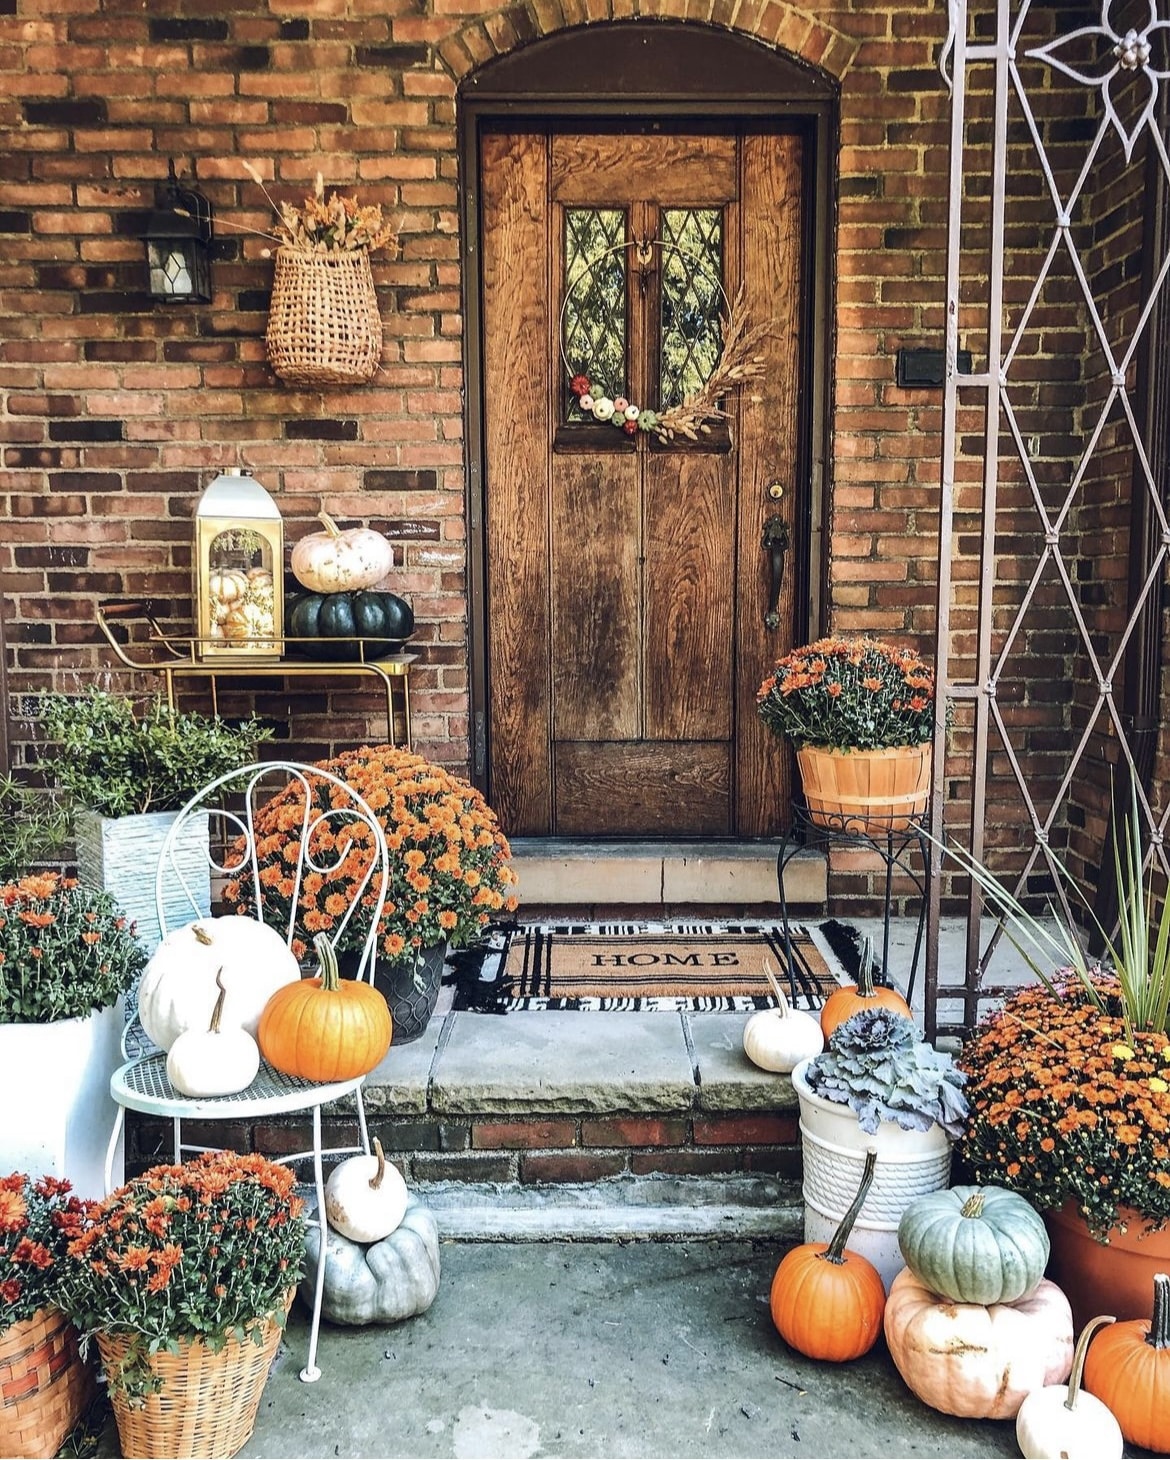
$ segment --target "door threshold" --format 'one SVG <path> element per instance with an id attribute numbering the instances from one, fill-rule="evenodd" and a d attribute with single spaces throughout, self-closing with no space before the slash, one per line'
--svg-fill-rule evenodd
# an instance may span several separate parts
<path id="1" fill-rule="evenodd" d="M 524 905 L 685 905 L 766 904 L 773 908 L 780 902 L 775 868 L 782 839 L 757 839 L 741 841 L 667 840 L 596 841 L 550 837 L 512 838 L 513 866 L 519 877 L 518 893 Z M 827 897 L 827 859 L 823 852 L 798 851 L 784 866 L 786 900 L 793 905 L 824 905 Z"/>

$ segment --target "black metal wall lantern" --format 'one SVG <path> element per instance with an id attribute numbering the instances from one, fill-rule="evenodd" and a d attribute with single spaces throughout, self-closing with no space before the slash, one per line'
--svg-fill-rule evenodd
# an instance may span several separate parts
<path id="1" fill-rule="evenodd" d="M 168 303 L 207 302 L 211 301 L 210 248 L 212 237 L 212 212 L 210 203 L 199 191 L 179 186 L 172 160 L 167 185 L 159 190 L 154 211 L 150 214 L 144 234 L 147 258 L 149 292 L 152 298 Z"/>

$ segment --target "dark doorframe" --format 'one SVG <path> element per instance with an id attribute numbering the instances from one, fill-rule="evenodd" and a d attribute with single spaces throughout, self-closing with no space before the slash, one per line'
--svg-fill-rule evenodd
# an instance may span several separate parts
<path id="1" fill-rule="evenodd" d="M 806 133 L 810 157 L 805 254 L 810 273 L 804 378 L 812 383 L 804 409 L 804 463 L 810 508 L 809 532 L 798 544 L 794 569 L 807 587 L 798 634 L 815 634 L 822 622 L 827 589 L 825 508 L 829 487 L 830 368 L 838 93 L 836 82 L 808 64 L 734 32 L 683 22 L 621 22 L 559 32 L 487 64 L 464 80 L 457 98 L 464 320 L 465 416 L 468 469 L 468 584 L 472 779 L 490 797 L 488 778 L 486 584 L 480 272 L 479 137 L 490 124 L 582 126 L 587 117 L 590 128 L 693 124 L 704 127 L 754 119 L 798 123 Z"/>

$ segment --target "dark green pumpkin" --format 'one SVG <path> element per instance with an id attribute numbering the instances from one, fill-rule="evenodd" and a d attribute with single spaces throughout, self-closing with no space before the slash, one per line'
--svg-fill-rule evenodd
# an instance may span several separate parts
<path id="1" fill-rule="evenodd" d="M 288 645 L 290 650 L 318 659 L 333 661 L 354 661 L 362 657 L 376 659 L 400 652 L 404 641 L 414 632 L 414 617 L 410 605 L 393 593 L 364 590 L 323 595 L 312 593 L 302 594 L 291 600 L 286 617 L 286 631 L 291 639 L 307 641 Z"/>

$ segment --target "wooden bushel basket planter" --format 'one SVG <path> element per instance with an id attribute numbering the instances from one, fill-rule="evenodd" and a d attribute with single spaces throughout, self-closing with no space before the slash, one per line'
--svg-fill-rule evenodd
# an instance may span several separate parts
<path id="1" fill-rule="evenodd" d="M 929 798 L 933 747 L 929 743 L 873 750 L 838 750 L 807 746 L 798 749 L 797 756 L 806 804 L 813 823 L 830 829 L 874 836 L 905 830 L 925 813 Z"/>
<path id="2" fill-rule="evenodd" d="M 133 1407 L 113 1383 L 110 1387 L 110 1400 L 117 1424 L 122 1455 L 149 1460 L 153 1457 L 204 1457 L 209 1460 L 236 1455 L 253 1433 L 262 1394 L 283 1329 L 271 1316 L 260 1324 L 261 1343 L 257 1345 L 249 1335 L 243 1342 L 231 1337 L 217 1354 L 201 1340 L 180 1338 L 177 1355 L 160 1349 L 148 1362 L 162 1381 L 161 1391 L 147 1396 L 141 1407 Z M 124 1358 L 131 1336 L 98 1333 L 96 1337 L 101 1359 L 109 1379 Z M 284 1311 L 291 1305 L 294 1290 L 288 1292 Z"/>
<path id="3" fill-rule="evenodd" d="M 308 386 L 350 385 L 368 382 L 378 370 L 382 345 L 382 327 L 368 251 L 364 249 L 326 254 L 305 254 L 284 246 L 277 248 L 274 280 L 266 338 L 267 357 L 276 375 L 289 384 Z"/>
<path id="4" fill-rule="evenodd" d="M 12 1325 L 0 1335 L 0 1455 L 11 1457 L 55 1457 L 65 1437 L 82 1416 L 96 1393 L 91 1367 L 80 1359 L 77 1332 L 60 1310 L 45 1306 L 30 1318 Z"/>

